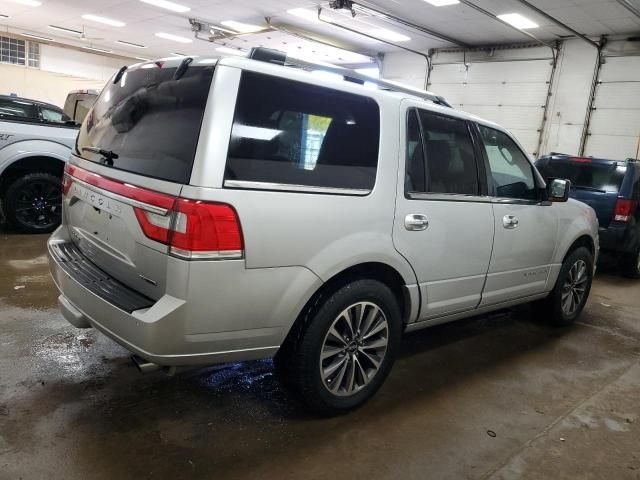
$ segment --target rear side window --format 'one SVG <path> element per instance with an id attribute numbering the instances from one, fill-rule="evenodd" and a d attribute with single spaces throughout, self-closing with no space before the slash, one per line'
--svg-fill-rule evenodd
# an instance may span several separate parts
<path id="1" fill-rule="evenodd" d="M 373 99 L 316 86 L 251 72 L 243 72 L 240 84 L 224 180 L 259 182 L 319 187 L 371 190 L 375 184 L 379 139 L 379 107 Z"/>
<path id="2" fill-rule="evenodd" d="M 616 162 L 606 163 L 595 163 L 588 159 L 580 159 L 575 160 L 559 159 L 552 159 L 547 162 L 542 164 L 539 169 L 541 174 L 546 178 L 556 178 L 569 179 L 574 187 L 580 187 L 608 192 L 618 192 L 622 184 L 627 168 L 626 166 L 618 166 Z"/>
<path id="3" fill-rule="evenodd" d="M 36 107 L 31 103 L 19 100 L 7 99 L 0 99 L 0 117 L 19 120 L 20 119 L 37 119 Z"/>
<path id="4" fill-rule="evenodd" d="M 190 66 L 182 76 L 174 79 L 177 68 L 164 68 L 162 62 L 144 64 L 136 69 L 125 71 L 120 80 L 114 84 L 110 81 L 105 87 L 81 127 L 77 142 L 77 153 L 88 160 L 100 162 L 105 156 L 93 153 L 89 150 L 97 148 L 114 153 L 112 167 L 142 175 L 179 183 L 188 183 L 190 175 L 213 74 L 214 66 Z"/>
<path id="5" fill-rule="evenodd" d="M 422 110 L 418 110 L 424 145 L 424 153 L 426 157 L 426 184 L 423 191 L 433 193 L 472 195 L 478 195 L 478 177 L 477 168 L 473 146 L 469 130 L 466 121 Z M 413 188 L 419 188 L 423 185 L 416 182 L 420 175 L 420 164 L 419 159 L 423 153 L 414 151 L 408 166 L 411 170 L 411 176 L 415 177 Z M 409 148 L 413 142 L 412 137 L 413 121 L 410 115 L 409 120 Z"/>

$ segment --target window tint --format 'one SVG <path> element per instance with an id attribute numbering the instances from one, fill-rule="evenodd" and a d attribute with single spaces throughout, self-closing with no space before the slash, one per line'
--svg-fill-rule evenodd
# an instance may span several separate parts
<path id="1" fill-rule="evenodd" d="M 48 108 L 42 106 L 41 108 L 42 119 L 46 121 L 59 123 L 63 123 L 70 119 L 64 115 L 62 111 Z"/>
<path id="2" fill-rule="evenodd" d="M 36 118 L 36 110 L 33 104 L 26 101 L 9 99 L 3 98 L 5 99 L 0 99 L 0 115 L 6 118 L 25 119 L 32 119 Z"/>
<path id="3" fill-rule="evenodd" d="M 525 155 L 510 137 L 504 133 L 491 128 L 479 125 L 481 136 L 488 159 L 490 188 L 496 196 L 501 197 L 534 200 L 538 199 L 538 194 L 532 166 Z"/>
<path id="4" fill-rule="evenodd" d="M 377 104 L 370 98 L 251 72 L 243 72 L 239 90 L 229 148 L 225 179 L 337 188 L 372 189 L 375 182 L 379 139 L 379 110 Z"/>
<path id="5" fill-rule="evenodd" d="M 410 109 L 408 118 L 407 131 L 406 184 L 404 189 L 408 192 L 426 192 L 426 179 L 425 172 L 424 151 L 420 131 L 420 127 L 416 111 Z"/>
<path id="6" fill-rule="evenodd" d="M 421 110 L 420 115 L 426 155 L 426 192 L 473 195 L 478 195 L 478 182 L 477 169 L 472 141 L 465 121 Z"/>
<path id="7" fill-rule="evenodd" d="M 144 64 L 140 67 L 126 71 L 117 83 L 108 82 L 81 126 L 77 142 L 77 153 L 89 160 L 99 162 L 102 157 L 82 148 L 93 147 L 111 151 L 117 155 L 111 167 L 143 175 L 180 183 L 187 183 L 190 177 L 204 112 L 213 75 L 213 66 L 190 66 L 182 76 L 175 79 L 177 67 L 165 68 L 161 62 Z"/>
<path id="8" fill-rule="evenodd" d="M 627 168 L 614 162 L 608 163 L 593 163 L 589 160 L 585 161 L 581 159 L 578 161 L 563 159 L 552 159 L 547 162 L 541 161 L 538 169 L 545 178 L 555 177 L 556 178 L 569 179 L 573 187 L 586 187 L 609 192 L 618 192 L 622 184 Z"/>

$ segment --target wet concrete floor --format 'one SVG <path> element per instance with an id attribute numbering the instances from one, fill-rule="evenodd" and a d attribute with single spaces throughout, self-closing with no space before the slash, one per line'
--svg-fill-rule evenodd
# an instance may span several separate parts
<path id="1" fill-rule="evenodd" d="M 159 373 L 142 377 L 130 363 L 127 351 L 93 330 L 77 330 L 66 323 L 56 309 L 57 293 L 49 277 L 45 251 L 46 236 L 22 236 L 0 230 L 0 479 L 178 479 L 187 478 L 230 479 L 451 479 L 510 478 L 563 479 L 640 479 L 640 283 L 619 277 L 615 272 L 598 273 L 587 309 L 575 327 L 554 330 L 534 321 L 528 308 L 453 323 L 406 335 L 402 353 L 381 391 L 364 408 L 334 419 L 318 419 L 308 415 L 275 378 L 270 360 L 221 366 L 181 373 L 171 378 Z"/>

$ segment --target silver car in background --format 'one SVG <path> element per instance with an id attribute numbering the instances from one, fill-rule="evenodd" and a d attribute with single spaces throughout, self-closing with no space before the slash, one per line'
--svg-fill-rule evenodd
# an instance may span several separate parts
<path id="1" fill-rule="evenodd" d="M 106 86 L 81 127 L 76 148 L 67 165 L 63 188 L 63 223 L 48 242 L 53 278 L 61 292 L 59 302 L 63 315 L 77 328 L 95 327 L 134 353 L 142 368 L 199 365 L 274 357 L 275 365 L 313 410 L 332 414 L 361 404 L 379 388 L 393 364 L 403 332 L 532 301 L 542 317 L 559 326 L 571 323 L 580 313 L 588 297 L 598 249 L 597 222 L 592 208 L 567 198 L 569 183 L 558 179 L 546 185 L 514 137 L 497 125 L 442 105 L 440 97 L 406 88 L 372 89 L 353 81 L 334 80 L 268 61 L 269 52 L 259 51 L 261 60 L 242 58 L 175 58 L 143 63 L 121 70 Z"/>

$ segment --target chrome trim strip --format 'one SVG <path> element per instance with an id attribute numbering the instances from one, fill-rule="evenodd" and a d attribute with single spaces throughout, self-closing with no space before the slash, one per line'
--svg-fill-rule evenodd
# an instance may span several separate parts
<path id="1" fill-rule="evenodd" d="M 194 252 L 181 249 L 174 247 L 170 247 L 170 254 L 176 257 L 187 260 L 220 260 L 243 259 L 243 250 L 237 250 L 213 251 Z"/>
<path id="2" fill-rule="evenodd" d="M 267 190 L 288 191 L 292 192 L 315 193 L 358 196 L 364 196 L 370 194 L 372 189 L 352 189 L 344 188 L 322 187 L 302 185 L 252 181 L 234 180 L 224 180 L 224 187 L 229 188 Z"/>
<path id="3" fill-rule="evenodd" d="M 492 197 L 486 196 L 473 195 L 451 194 L 433 193 L 411 192 L 407 192 L 408 199 L 415 200 L 447 201 L 456 202 L 490 203 L 493 203 Z"/>
<path id="4" fill-rule="evenodd" d="M 85 188 L 98 194 L 135 207 L 160 215 L 166 215 L 169 211 L 169 210 L 125 197 L 116 193 L 101 189 L 75 177 L 67 174 L 64 174 L 67 176 L 74 182 L 78 183 Z"/>

